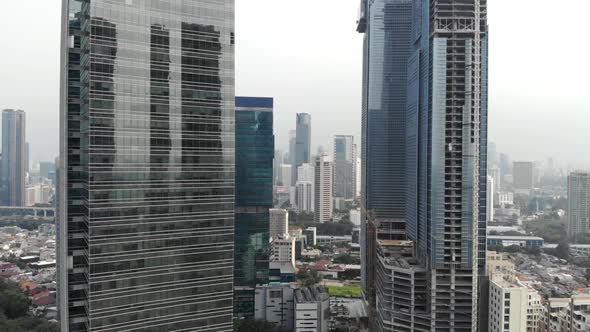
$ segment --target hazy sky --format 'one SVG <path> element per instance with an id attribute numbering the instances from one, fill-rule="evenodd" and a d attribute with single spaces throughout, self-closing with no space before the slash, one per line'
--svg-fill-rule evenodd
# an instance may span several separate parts
<path id="1" fill-rule="evenodd" d="M 497 142 L 498 150 L 508 152 L 515 159 L 543 159 L 551 155 L 564 161 L 590 164 L 590 98 L 589 94 L 590 62 L 586 18 L 590 5 L 587 0 L 489 0 L 490 48 L 490 122 L 491 140 Z M 275 98 L 275 124 L 278 147 L 285 148 L 288 130 L 294 128 L 296 112 L 312 113 L 313 145 L 331 146 L 331 137 L 335 134 L 360 134 L 361 51 L 362 35 L 354 32 L 359 0 L 236 0 L 236 95 L 271 96 Z M 0 0 L 0 108 L 21 108 L 27 112 L 28 134 L 33 160 L 49 160 L 58 154 L 58 124 L 60 0 L 40 0 L 14 1 Z"/>

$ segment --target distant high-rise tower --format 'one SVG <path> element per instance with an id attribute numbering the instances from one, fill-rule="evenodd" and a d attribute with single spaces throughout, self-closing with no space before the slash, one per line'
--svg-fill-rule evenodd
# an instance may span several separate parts
<path id="1" fill-rule="evenodd" d="M 487 33 L 486 0 L 449 1 L 429 0 L 363 0 L 357 30 L 365 33 L 364 55 L 362 141 L 362 204 L 364 215 L 362 242 L 363 280 L 366 295 L 375 309 L 370 311 L 377 331 L 476 331 L 478 327 L 478 272 L 484 269 L 485 240 L 479 237 L 486 230 L 487 160 L 487 144 Z"/>
<path id="2" fill-rule="evenodd" d="M 417 243 L 418 260 L 429 269 L 430 277 L 429 289 L 431 326 L 438 331 L 476 331 L 478 327 L 478 291 L 479 273 L 485 271 L 485 252 L 487 173 L 487 75 L 488 71 L 487 12 L 487 0 L 446 1 L 440 0 L 422 0 L 414 8 L 413 42 L 414 48 L 409 61 L 408 110 L 408 189 L 408 237 Z M 481 305 L 487 305 L 487 301 L 482 300 Z"/>
<path id="3" fill-rule="evenodd" d="M 314 198 L 314 202 L 315 206 L 314 210 L 316 222 L 323 223 L 331 221 L 333 210 L 332 190 L 333 182 L 333 162 L 330 157 L 325 154 L 317 157 L 315 165 Z"/>
<path id="4" fill-rule="evenodd" d="M 356 157 L 354 140 L 354 136 L 348 135 L 337 135 L 334 139 L 334 197 L 340 197 L 346 199 L 353 199 L 355 196 L 355 175 Z"/>
<path id="5" fill-rule="evenodd" d="M 296 193 L 296 201 L 297 211 L 300 212 L 310 213 L 314 211 L 314 194 L 315 171 L 313 166 L 309 164 L 303 164 L 298 167 L 298 177 L 297 181 L 295 185 Z"/>
<path id="6" fill-rule="evenodd" d="M 25 186 L 27 157 L 26 140 L 26 117 L 24 111 L 7 109 L 2 111 L 2 148 L 1 177 L 1 205 L 6 206 L 25 206 Z"/>
<path id="7" fill-rule="evenodd" d="M 270 215 L 269 211 L 273 205 L 273 170 L 274 148 L 273 115 L 273 99 L 257 97 L 236 97 L 235 128 L 235 145 L 236 169 L 235 173 L 236 191 L 234 282 L 235 293 L 234 300 L 234 313 L 236 317 L 254 317 L 254 301 L 256 284 L 268 283 L 269 251 L 269 235 Z"/>
<path id="8" fill-rule="evenodd" d="M 361 177 L 361 257 L 362 265 L 361 278 L 365 294 L 373 308 L 375 304 L 375 289 L 378 285 L 375 278 L 377 247 L 378 237 L 389 239 L 395 236 L 386 232 L 377 235 L 380 222 L 392 226 L 379 229 L 398 229 L 397 240 L 405 239 L 405 228 L 406 206 L 405 198 L 406 184 L 406 115 L 407 65 L 411 49 L 411 42 L 412 0 L 376 0 L 362 2 L 361 13 L 357 30 L 365 34 L 364 43 L 363 87 L 362 96 Z"/>
<path id="9" fill-rule="evenodd" d="M 27 174 L 30 170 L 30 146 L 29 142 L 26 142 L 25 147 L 25 171 Z"/>
<path id="10" fill-rule="evenodd" d="M 305 163 L 310 163 L 311 159 L 311 115 L 306 113 L 298 113 L 296 116 L 296 130 L 295 153 L 294 165 L 292 183 L 296 183 L 297 179 L 297 167 L 298 167 Z"/>
<path id="11" fill-rule="evenodd" d="M 568 235 L 573 238 L 575 244 L 575 238 L 577 234 L 590 233 L 590 172 L 572 172 L 568 178 L 568 209 L 567 213 L 568 223 Z"/>
<path id="12" fill-rule="evenodd" d="M 534 167 L 533 162 L 516 162 L 516 160 L 513 164 L 513 169 L 512 173 L 513 177 L 513 187 L 516 194 L 530 194 L 534 186 Z"/>
<path id="13" fill-rule="evenodd" d="M 155 1 L 64 0 L 62 8 L 61 122 L 58 209 L 58 296 L 61 332 L 170 331 L 232 331 L 233 305 L 235 165 L 234 32 L 234 0 Z"/>

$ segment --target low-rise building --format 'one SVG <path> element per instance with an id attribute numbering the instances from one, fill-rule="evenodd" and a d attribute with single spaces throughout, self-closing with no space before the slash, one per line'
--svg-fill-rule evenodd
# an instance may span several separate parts
<path id="1" fill-rule="evenodd" d="M 567 298 L 552 298 L 548 299 L 544 313 L 544 317 L 541 321 L 539 329 L 540 332 L 585 332 L 590 331 L 590 295 L 586 294 L 577 294 Z"/>
<path id="2" fill-rule="evenodd" d="M 330 306 L 329 295 L 327 289 L 322 286 L 314 286 L 314 287 L 298 289 L 294 291 L 295 311 L 295 332 L 329 332 Z"/>
<path id="3" fill-rule="evenodd" d="M 275 324 L 281 331 L 293 331 L 294 327 L 294 314 L 295 310 L 294 303 L 294 293 L 296 285 L 289 283 L 272 283 L 268 285 L 260 285 L 256 287 L 255 294 L 255 304 L 254 319 L 261 320 Z"/>
<path id="4" fill-rule="evenodd" d="M 292 237 L 287 236 L 274 239 L 271 244 L 271 261 L 278 262 L 291 262 L 292 265 L 295 266 L 296 256 L 296 239 Z"/>
<path id="5" fill-rule="evenodd" d="M 543 307 L 541 303 L 541 297 L 535 289 L 520 281 L 515 275 L 515 268 L 513 263 L 505 258 L 503 255 L 495 252 L 487 252 L 487 269 L 490 281 L 489 291 L 488 318 L 488 332 L 539 332 L 539 327 L 542 317 Z"/>

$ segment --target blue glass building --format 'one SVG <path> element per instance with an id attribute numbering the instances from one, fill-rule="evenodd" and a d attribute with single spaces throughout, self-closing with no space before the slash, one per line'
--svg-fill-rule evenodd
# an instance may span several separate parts
<path id="1" fill-rule="evenodd" d="M 357 30 L 365 34 L 364 43 L 363 86 L 361 151 L 362 171 L 361 196 L 363 219 L 361 230 L 361 255 L 362 267 L 361 278 L 366 296 L 372 297 L 374 293 L 374 270 L 375 242 L 377 238 L 377 223 L 386 222 L 398 231 L 398 234 L 382 234 L 393 239 L 405 239 L 405 228 L 406 206 L 405 198 L 406 154 L 406 110 L 407 62 L 411 52 L 412 0 L 376 0 L 363 3 L 361 16 Z"/>
<path id="2" fill-rule="evenodd" d="M 235 244 L 234 281 L 234 314 L 238 317 L 254 317 L 254 293 L 256 284 L 267 283 L 269 276 L 269 210 L 273 205 L 273 171 L 274 149 L 273 116 L 273 98 L 245 97 L 236 97 L 236 110 L 235 114 L 236 124 L 236 148 L 235 152 L 236 168 L 235 174 L 236 184 Z"/>
<path id="3" fill-rule="evenodd" d="M 154 1 L 62 0 L 60 124 L 60 152 L 57 189 L 57 226 L 58 230 L 57 271 L 58 303 L 62 332 L 179 331 L 232 331 L 235 191 L 234 119 L 235 105 L 234 82 L 234 0 Z"/>
<path id="4" fill-rule="evenodd" d="M 363 75 L 362 135 L 362 202 L 364 217 L 362 227 L 362 279 L 366 294 L 373 306 L 376 292 L 378 314 L 370 313 L 377 319 L 377 331 L 401 330 L 400 324 L 411 330 L 417 329 L 416 323 L 438 331 L 473 331 L 477 329 L 478 315 L 478 273 L 485 270 L 485 252 L 487 161 L 487 21 L 486 0 L 363 0 L 361 4 L 361 17 L 356 30 L 365 33 Z M 405 263 L 407 273 L 423 269 L 427 275 L 427 290 L 422 294 L 428 303 L 407 305 L 397 294 L 404 292 L 403 285 L 391 294 L 381 286 L 389 276 L 382 272 L 393 267 L 379 255 L 386 252 L 381 240 L 405 238 L 414 242 L 416 257 L 405 262 L 418 262 L 416 269 Z"/>
<path id="5" fill-rule="evenodd" d="M 298 167 L 303 164 L 311 162 L 311 115 L 307 113 L 296 113 L 296 123 L 295 152 L 292 168 L 292 184 L 294 185 L 297 180 Z"/>

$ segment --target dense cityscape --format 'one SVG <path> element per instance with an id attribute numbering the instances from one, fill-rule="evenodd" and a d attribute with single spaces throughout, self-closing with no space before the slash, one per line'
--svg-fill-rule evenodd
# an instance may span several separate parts
<path id="1" fill-rule="evenodd" d="M 59 153 L 54 160 L 31 160 L 26 110 L 6 108 L 2 112 L 0 179 L 0 331 L 71 332 L 159 331 L 316 332 L 414 331 L 459 332 L 590 332 L 590 167 L 546 156 L 541 160 L 525 160 L 498 147 L 488 130 L 493 111 L 489 106 L 489 32 L 486 0 L 361 0 L 354 33 L 362 35 L 362 76 L 357 128 L 344 128 L 328 141 L 313 141 L 312 131 L 322 131 L 311 112 L 300 112 L 289 121 L 290 132 L 277 133 L 277 99 L 262 92 L 257 96 L 236 96 L 235 0 L 150 1 L 62 0 Z"/>

